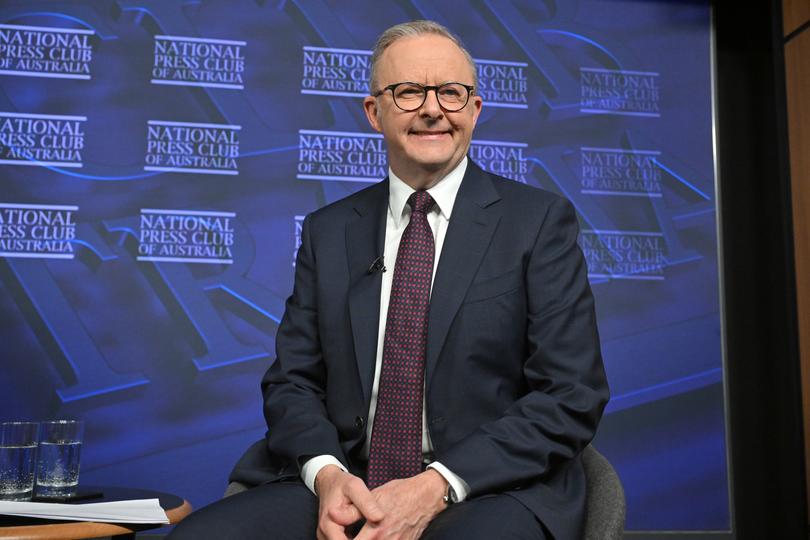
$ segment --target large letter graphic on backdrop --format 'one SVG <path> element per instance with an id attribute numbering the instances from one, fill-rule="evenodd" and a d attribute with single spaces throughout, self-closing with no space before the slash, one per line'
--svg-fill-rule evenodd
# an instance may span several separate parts
<path id="1" fill-rule="evenodd" d="M 250 310 L 252 318 L 256 316 L 278 323 L 280 319 L 273 314 L 283 311 L 283 303 L 274 295 L 246 278 L 255 255 L 253 243 L 248 241 L 249 233 L 241 224 L 235 221 L 236 237 L 244 239 L 235 243 L 233 263 L 220 274 L 206 278 L 195 278 L 187 264 L 169 263 L 138 263 L 150 265 L 155 270 L 146 272 L 164 305 L 185 330 L 190 341 L 205 352 L 193 358 L 194 365 L 201 371 L 256 359 L 269 357 L 268 352 L 261 347 L 241 344 L 233 335 L 209 297 L 210 292 L 220 290 Z M 104 222 L 109 232 L 121 232 L 137 240 L 138 218 L 133 217 Z M 155 284 L 155 277 L 161 281 Z"/>
<path id="2" fill-rule="evenodd" d="M 146 384 L 149 380 L 138 374 L 120 374 L 111 370 L 101 353 L 48 269 L 45 261 L 30 259 L 8 259 L 4 262 L 8 270 L 2 272 L 33 329 L 38 333 L 41 343 L 45 344 L 56 363 L 55 367 L 63 376 L 69 387 L 57 389 L 57 393 L 63 403 L 70 402 Z M 103 259 L 111 256 L 91 227 L 79 226 L 78 234 L 85 239 L 77 244 L 87 248 L 87 256 Z M 85 244 L 89 238 L 96 238 L 98 245 Z"/>

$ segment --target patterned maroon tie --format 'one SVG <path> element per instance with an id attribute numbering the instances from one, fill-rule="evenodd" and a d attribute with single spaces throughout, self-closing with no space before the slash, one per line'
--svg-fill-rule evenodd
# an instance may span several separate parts
<path id="1" fill-rule="evenodd" d="M 434 256 L 434 238 L 426 216 L 435 202 L 426 191 L 418 191 L 409 196 L 408 203 L 412 210 L 410 221 L 402 235 L 397 254 L 384 337 L 383 354 L 376 410 L 369 453 L 368 486 L 372 489 L 391 480 L 410 477 L 421 472 L 422 454 L 422 415 L 425 360 L 429 303 Z"/>

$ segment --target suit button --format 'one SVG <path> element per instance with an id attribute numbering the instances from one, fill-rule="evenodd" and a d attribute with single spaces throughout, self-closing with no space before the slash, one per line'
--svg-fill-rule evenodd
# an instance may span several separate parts
<path id="1" fill-rule="evenodd" d="M 364 417 L 358 416 L 355 419 L 355 420 L 354 424 L 357 429 L 363 429 L 365 425 Z"/>

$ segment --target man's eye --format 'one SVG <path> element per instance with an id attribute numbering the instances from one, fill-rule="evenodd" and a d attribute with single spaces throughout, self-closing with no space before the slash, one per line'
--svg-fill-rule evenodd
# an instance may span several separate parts
<path id="1" fill-rule="evenodd" d="M 409 98 L 407 97 L 416 97 L 421 95 L 422 91 L 418 88 L 413 87 L 410 87 L 399 90 L 398 96 Z"/>

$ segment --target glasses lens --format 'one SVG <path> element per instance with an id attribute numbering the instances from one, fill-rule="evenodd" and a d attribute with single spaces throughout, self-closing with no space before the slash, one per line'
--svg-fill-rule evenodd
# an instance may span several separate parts
<path id="1" fill-rule="evenodd" d="M 409 111 L 418 109 L 421 106 L 425 99 L 425 89 L 417 84 L 406 83 L 396 86 L 393 92 L 394 98 L 397 105 L 404 110 Z"/>
<path id="2" fill-rule="evenodd" d="M 459 110 L 465 106 L 469 97 L 469 91 L 463 85 L 456 83 L 449 83 L 440 86 L 437 92 L 439 101 L 442 107 L 449 111 L 455 111 Z"/>

